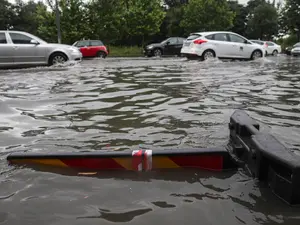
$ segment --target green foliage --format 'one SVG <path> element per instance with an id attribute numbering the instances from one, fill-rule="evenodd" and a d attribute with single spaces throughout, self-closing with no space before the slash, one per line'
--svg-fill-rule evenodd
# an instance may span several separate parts
<path id="1" fill-rule="evenodd" d="M 110 57 L 137 57 L 142 56 L 142 49 L 140 47 L 136 46 L 109 46 L 110 53 Z"/>
<path id="2" fill-rule="evenodd" d="M 263 3 L 253 9 L 253 13 L 250 14 L 247 26 L 247 29 L 246 34 L 247 32 L 249 38 L 270 39 L 272 36 L 277 34 L 278 30 L 278 16 L 276 8 L 271 4 L 267 3 Z"/>
<path id="3" fill-rule="evenodd" d="M 87 17 L 85 23 L 84 21 L 84 26 L 87 28 L 85 37 L 91 39 L 98 39 L 102 40 L 107 43 L 113 43 L 123 37 L 123 32 L 122 25 L 124 25 L 124 21 L 123 17 L 121 13 L 124 8 L 121 1 L 117 0 L 95 0 L 86 5 L 87 13 Z"/>
<path id="4" fill-rule="evenodd" d="M 117 46 L 140 46 L 147 42 L 163 40 L 171 36 L 185 36 L 192 32 L 219 30 L 229 30 L 250 38 L 270 39 L 273 35 L 277 35 L 279 25 L 281 34 L 291 33 L 300 39 L 300 0 L 286 0 L 285 6 L 276 5 L 274 0 L 249 0 L 246 6 L 240 4 L 235 0 L 121 0 L 58 0 L 59 4 L 60 23 L 63 43 L 71 44 L 80 39 L 100 39 L 106 44 Z M 13 4 L 8 0 L 0 0 L 0 29 L 9 29 L 22 30 L 36 35 L 52 43 L 57 41 L 57 31 L 55 19 L 55 0 L 46 0 L 47 6 L 42 2 L 18 0 Z"/>
<path id="5" fill-rule="evenodd" d="M 125 28 L 128 36 L 142 36 L 142 42 L 144 42 L 144 37 L 152 35 L 158 32 L 161 24 L 165 16 L 165 12 L 164 12 L 159 0 L 133 0 L 127 5 L 128 9 L 124 11 Z"/>
<path id="6" fill-rule="evenodd" d="M 300 41 L 300 0 L 286 0 L 286 4 L 281 13 L 281 25 L 284 31 L 290 30 L 288 31 L 292 32 L 290 33 L 297 34 L 297 40 Z"/>
<path id="7" fill-rule="evenodd" d="M 218 30 L 227 30 L 233 26 L 233 21 L 235 13 L 231 11 L 226 0 L 190 0 L 188 4 L 184 8 L 184 13 L 182 22 L 180 24 L 183 29 L 184 29 L 186 34 L 193 32 L 209 31 Z"/>
<path id="8" fill-rule="evenodd" d="M 11 27 L 13 22 L 14 14 L 12 7 L 14 7 L 6 0 L 0 0 L 0 30 L 5 30 Z"/>
<path id="9" fill-rule="evenodd" d="M 87 13 L 82 0 L 61 0 L 60 2 L 61 14 L 61 23 L 62 39 L 64 43 L 72 44 L 79 39 L 81 39 L 85 37 L 88 25 L 86 23 L 86 17 Z"/>
<path id="10" fill-rule="evenodd" d="M 231 30 L 232 31 L 237 33 L 241 35 L 245 35 L 246 25 L 246 19 L 248 15 L 248 9 L 236 1 L 228 1 L 229 6 L 231 11 L 235 12 L 235 17 L 233 21 L 233 26 Z"/>

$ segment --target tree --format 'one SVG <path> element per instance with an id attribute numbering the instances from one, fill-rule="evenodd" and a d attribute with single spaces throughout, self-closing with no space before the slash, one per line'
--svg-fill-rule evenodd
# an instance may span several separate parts
<path id="1" fill-rule="evenodd" d="M 37 21 L 39 21 L 39 24 L 37 30 L 37 34 L 43 39 L 49 42 L 56 42 L 57 40 L 57 31 L 55 17 L 55 12 L 47 10 L 47 6 L 45 5 L 39 5 L 37 8 L 36 15 L 37 13 Z"/>
<path id="2" fill-rule="evenodd" d="M 46 1 L 49 6 L 55 13 L 55 20 L 57 32 L 57 39 L 58 43 L 61 43 L 61 38 L 62 40 L 61 33 L 61 26 L 60 21 L 61 13 L 59 7 L 59 0 L 46 0 Z"/>
<path id="3" fill-rule="evenodd" d="M 129 3 L 128 1 L 124 2 L 117 0 L 95 0 L 90 2 L 90 3 L 86 5 L 87 11 L 87 17 L 85 23 L 88 24 L 86 34 L 87 38 L 100 39 L 106 43 L 111 43 L 115 44 L 119 40 L 123 39 L 125 31 L 125 19 L 123 15 L 126 8 Z"/>
<path id="4" fill-rule="evenodd" d="M 286 31 L 288 30 L 293 34 L 297 34 L 297 40 L 300 41 L 300 0 L 286 0 L 286 3 L 282 11 L 281 15 L 281 28 Z"/>
<path id="5" fill-rule="evenodd" d="M 31 33 L 35 35 L 37 35 L 38 25 L 39 27 L 39 22 L 37 18 L 37 8 L 45 5 L 41 2 L 39 2 L 35 3 L 34 1 L 30 1 L 26 3 L 22 2 L 21 0 L 17 1 L 14 7 L 15 15 L 13 22 L 13 27 L 15 30 L 19 30 Z"/>
<path id="6" fill-rule="evenodd" d="M 270 39 L 274 34 L 275 36 L 278 32 L 278 16 L 276 8 L 271 4 L 267 3 L 263 3 L 255 8 L 248 21 L 247 28 L 246 32 L 249 38 Z"/>
<path id="7" fill-rule="evenodd" d="M 141 43 L 144 44 L 145 37 L 158 33 L 166 13 L 163 10 L 160 0 L 135 0 L 130 2 L 128 9 L 124 11 L 125 27 L 128 37 L 137 37 L 141 38 Z"/>
<path id="8" fill-rule="evenodd" d="M 0 29 L 5 30 L 10 28 L 12 24 L 13 18 L 15 18 L 12 4 L 11 4 L 6 0 L 0 0 Z"/>
<path id="9" fill-rule="evenodd" d="M 194 32 L 218 30 L 226 30 L 230 29 L 233 25 L 233 20 L 235 16 L 235 13 L 231 11 L 226 0 L 190 0 L 188 4 L 184 8 L 184 13 L 182 23 L 181 21 L 180 26 L 184 28 L 186 34 L 189 34 L 190 32 Z"/>
<path id="10" fill-rule="evenodd" d="M 86 19 L 87 15 L 86 8 L 82 0 L 61 0 L 60 2 L 61 16 L 61 24 L 62 38 L 63 42 L 68 44 L 72 44 L 76 41 L 85 37 L 86 35 L 89 24 L 86 23 Z"/>
<path id="11" fill-rule="evenodd" d="M 241 4 L 240 4 L 236 1 L 228 1 L 229 6 L 231 10 L 231 11 L 235 12 L 236 15 L 233 21 L 233 26 L 231 29 L 231 31 L 237 33 L 241 35 L 245 35 L 246 25 L 247 25 L 246 21 L 249 11 L 248 13 L 247 7 L 245 7 Z"/>

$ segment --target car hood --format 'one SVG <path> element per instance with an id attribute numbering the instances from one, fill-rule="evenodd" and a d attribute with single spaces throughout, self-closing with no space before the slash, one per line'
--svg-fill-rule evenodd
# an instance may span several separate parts
<path id="1" fill-rule="evenodd" d="M 299 51 L 300 51 L 300 47 L 296 47 L 292 48 L 292 51 L 296 51 L 294 50 Z"/>
<path id="2" fill-rule="evenodd" d="M 64 44 L 52 43 L 51 43 L 46 44 L 52 47 L 63 48 L 77 48 L 74 46 Z"/>
<path id="3" fill-rule="evenodd" d="M 160 47 L 163 45 L 160 43 L 153 43 L 148 45 L 147 44 L 146 48 L 155 47 Z"/>

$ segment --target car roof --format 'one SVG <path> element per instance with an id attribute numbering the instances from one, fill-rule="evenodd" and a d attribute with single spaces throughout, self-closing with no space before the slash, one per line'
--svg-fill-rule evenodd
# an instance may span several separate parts
<path id="1" fill-rule="evenodd" d="M 196 34 L 200 35 L 204 35 L 204 36 L 212 34 L 221 33 L 235 34 L 240 35 L 238 34 L 233 32 L 227 31 L 208 31 L 206 32 L 193 32 L 189 34 L 191 35 Z"/>

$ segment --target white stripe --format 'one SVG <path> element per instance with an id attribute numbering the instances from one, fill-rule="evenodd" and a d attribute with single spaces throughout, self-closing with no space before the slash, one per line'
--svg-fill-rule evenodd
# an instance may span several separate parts
<path id="1" fill-rule="evenodd" d="M 147 157 L 146 166 L 147 164 L 147 169 L 148 171 L 152 170 L 152 150 L 147 150 L 146 149 L 145 154 Z"/>

